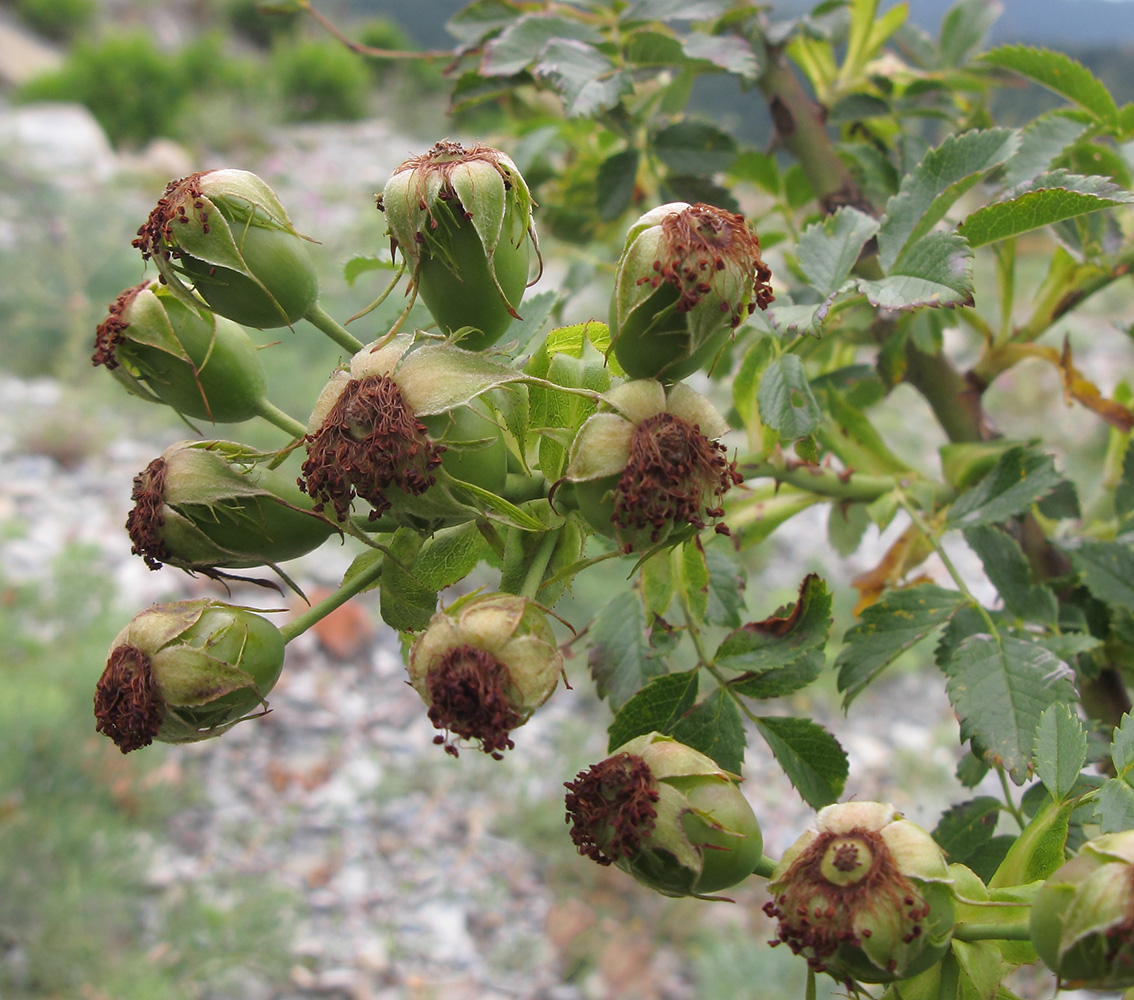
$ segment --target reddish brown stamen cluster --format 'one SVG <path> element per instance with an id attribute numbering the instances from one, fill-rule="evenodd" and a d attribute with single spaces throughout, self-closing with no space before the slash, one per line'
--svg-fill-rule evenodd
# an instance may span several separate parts
<path id="1" fill-rule="evenodd" d="M 629 458 L 614 493 L 614 522 L 624 530 L 651 529 L 650 541 L 657 542 L 667 527 L 677 524 L 688 524 L 699 530 L 706 527 L 707 519 L 723 517 L 722 496 L 734 485 L 743 481 L 734 461 L 729 461 L 724 446 L 705 437 L 698 428 L 670 413 L 661 413 L 647 418 L 637 425 L 631 439 Z M 721 524 L 717 530 L 728 530 Z"/>
<path id="2" fill-rule="evenodd" d="M 579 772 L 575 780 L 566 784 L 566 822 L 572 823 L 571 838 L 579 853 L 605 866 L 638 853 L 643 839 L 653 829 L 657 814 L 654 804 L 658 801 L 659 794 L 649 766 L 637 754 L 621 753 Z"/>
<path id="3" fill-rule="evenodd" d="M 162 701 L 154 686 L 150 660 L 142 651 L 131 645 L 120 645 L 112 651 L 105 669 L 96 687 L 94 702 L 97 731 L 111 738 L 124 754 L 150 744 L 159 732 L 164 710 Z"/>
<path id="4" fill-rule="evenodd" d="M 729 270 L 753 281 L 752 298 L 746 303 L 721 297 L 720 311 L 730 313 L 731 326 L 735 327 L 758 306 L 764 311 L 774 298 L 770 285 L 771 271 L 762 261 L 758 237 L 749 228 L 744 217 L 704 203 L 697 203 L 684 210 L 667 215 L 661 222 L 660 256 L 653 264 L 655 275 L 639 279 L 639 284 L 647 282 L 655 288 L 665 281 L 678 291 L 677 312 L 686 312 L 692 309 L 720 283 L 719 273 Z"/>
<path id="5" fill-rule="evenodd" d="M 870 928 L 863 929 L 860 937 L 855 925 L 858 917 L 864 913 L 883 914 L 887 911 L 904 910 L 903 920 L 909 928 L 903 939 L 907 945 L 922 934 L 921 922 L 930 915 L 930 908 L 911 882 L 897 870 L 891 854 L 880 834 L 863 828 L 856 828 L 843 834 L 826 833 L 818 837 L 775 884 L 773 899 L 763 905 L 764 913 L 779 921 L 778 936 L 771 944 L 787 943 L 795 955 L 806 950 L 808 965 L 820 972 L 827 968 L 827 961 L 842 945 L 861 946 L 863 937 L 870 937 Z M 860 864 L 859 853 L 851 842 L 856 839 L 861 841 L 871 857 L 871 865 L 859 880 L 847 885 L 836 885 L 826 879 L 821 870 L 824 856 L 834 840 L 845 841 L 836 847 L 834 866 L 841 871 L 852 871 Z"/>
<path id="6" fill-rule="evenodd" d="M 447 742 L 448 734 L 477 741 L 483 751 L 499 761 L 503 751 L 515 745 L 509 737 L 510 730 L 521 724 L 523 719 L 510 702 L 507 692 L 511 679 L 507 668 L 486 651 L 469 645 L 462 645 L 446 650 L 437 667 L 425 679 L 431 704 L 427 715 L 437 729 L 445 730 L 446 735 L 435 737 L 436 744 L 446 743 L 446 751 L 455 757 L 459 754 L 452 742 Z"/>
<path id="7" fill-rule="evenodd" d="M 164 522 L 164 497 L 167 466 L 164 458 L 156 458 L 140 473 L 134 478 L 131 497 L 135 505 L 128 515 L 125 526 L 132 543 L 131 553 L 140 556 L 151 570 L 159 570 L 170 555 L 161 533 Z"/>
<path id="8" fill-rule="evenodd" d="M 120 366 L 115 353 L 125 339 L 124 332 L 131 325 L 123 316 L 137 295 L 147 286 L 148 282 L 143 282 L 138 285 L 122 292 L 108 308 L 108 317 L 96 328 L 95 348 L 92 358 L 92 366 L 105 365 L 110 371 Z"/>
<path id="9" fill-rule="evenodd" d="M 440 464 L 443 448 L 429 439 L 426 426 L 417 419 L 405 402 L 396 383 L 390 377 L 377 375 L 349 381 L 319 429 L 306 437 L 308 455 L 298 485 L 316 501 L 313 509 L 320 514 L 328 502 L 333 505 L 338 520 L 344 520 L 355 494 L 372 504 L 371 521 L 392 506 L 387 491 L 393 486 L 412 496 L 421 494 L 436 482 L 432 471 Z"/>
<path id="10" fill-rule="evenodd" d="M 182 179 L 171 181 L 146 221 L 138 230 L 132 245 L 141 251 L 143 259 L 147 260 L 156 255 L 161 255 L 164 259 L 179 258 L 183 255 L 176 247 L 175 223 L 186 225 L 191 220 L 185 205 L 190 203 L 205 233 L 209 232 L 208 217 L 199 183 L 204 172 L 197 172 Z"/>

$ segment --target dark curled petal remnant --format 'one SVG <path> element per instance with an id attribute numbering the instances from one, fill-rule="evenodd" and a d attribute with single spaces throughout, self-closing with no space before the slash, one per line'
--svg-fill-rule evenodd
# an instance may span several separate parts
<path id="1" fill-rule="evenodd" d="M 152 570 L 160 569 L 169 558 L 169 552 L 162 537 L 165 478 L 167 469 L 165 460 L 159 457 L 151 462 L 134 480 L 131 498 L 135 505 L 129 514 L 125 525 L 132 544 L 131 553 L 142 557 L 147 566 Z"/>
<path id="2" fill-rule="evenodd" d="M 154 686 L 150 660 L 141 650 L 129 645 L 120 645 L 112 651 L 105 669 L 96 687 L 94 706 L 96 721 L 96 731 L 110 737 L 124 754 L 149 745 L 159 732 L 164 714 L 164 705 Z"/>
<path id="3" fill-rule="evenodd" d="M 524 721 L 508 700 L 507 691 L 510 679 L 507 668 L 486 651 L 466 644 L 447 650 L 436 669 L 428 675 L 426 683 L 431 702 L 427 715 L 435 727 L 462 738 L 478 741 L 482 750 L 500 760 L 503 751 L 514 747 L 508 733 Z M 456 749 L 451 743 L 446 746 L 446 751 L 456 757 Z"/>
<path id="4" fill-rule="evenodd" d="M 659 793 L 649 767 L 642 758 L 630 753 L 620 753 L 580 772 L 574 781 L 566 783 L 566 821 L 572 823 L 571 838 L 579 853 L 605 866 L 638 853 L 644 837 L 653 829 L 657 814 L 654 804 L 658 801 Z"/>

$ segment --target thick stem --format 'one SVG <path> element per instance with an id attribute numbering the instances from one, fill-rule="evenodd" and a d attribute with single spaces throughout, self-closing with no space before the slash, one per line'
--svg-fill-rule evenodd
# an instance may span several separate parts
<path id="1" fill-rule="evenodd" d="M 261 417 L 279 428 L 294 438 L 303 438 L 307 432 L 306 426 L 277 407 L 265 398 L 258 403 L 258 412 Z"/>
<path id="2" fill-rule="evenodd" d="M 738 468 L 747 479 L 771 478 L 782 483 L 788 483 L 806 491 L 835 499 L 870 502 L 888 493 L 900 485 L 900 480 L 891 476 L 873 476 L 856 473 L 843 473 L 827 467 L 800 464 L 779 466 L 767 461 L 742 461 L 738 462 Z"/>
<path id="3" fill-rule="evenodd" d="M 767 879 L 770 878 L 779 862 L 775 859 L 763 854 L 753 869 L 753 875 Z"/>
<path id="4" fill-rule="evenodd" d="M 986 439 L 981 400 L 984 385 L 959 372 L 943 354 L 926 354 L 909 342 L 905 353 L 907 365 L 903 380 L 918 390 L 927 401 L 951 442 L 972 442 Z"/>
<path id="5" fill-rule="evenodd" d="M 953 934 L 954 939 L 968 942 L 990 940 L 1030 941 L 1031 937 L 1029 921 L 1017 921 L 1009 924 L 986 923 L 988 924 L 973 923 L 967 924 L 963 922 L 956 925 Z"/>
<path id="6" fill-rule="evenodd" d="M 347 601 L 375 582 L 381 575 L 384 559 L 376 559 L 373 564 L 343 584 L 329 596 L 314 605 L 291 621 L 281 626 L 279 630 L 286 644 L 316 624 Z"/>
<path id="7" fill-rule="evenodd" d="M 316 301 L 304 317 L 309 322 L 335 342 L 353 355 L 366 346 L 327 313 Z"/>

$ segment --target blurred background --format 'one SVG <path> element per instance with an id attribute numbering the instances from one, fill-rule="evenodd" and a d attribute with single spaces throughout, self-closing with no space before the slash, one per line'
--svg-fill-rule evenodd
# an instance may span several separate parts
<path id="1" fill-rule="evenodd" d="M 664 900 L 576 856 L 564 830 L 561 783 L 604 754 L 608 708 L 597 701 L 580 657 L 567 666 L 579 683 L 556 696 L 517 737 L 517 748 L 500 764 L 469 750 L 453 761 L 432 744 L 433 730 L 405 678 L 397 641 L 363 597 L 291 645 L 271 715 L 210 743 L 123 755 L 92 730 L 91 697 L 112 638 L 136 611 L 155 601 L 225 594 L 207 580 L 145 569 L 123 531 L 132 477 L 167 445 L 193 433 L 165 410 L 128 397 L 89 362 L 95 327 L 120 291 L 143 280 L 144 266 L 130 242 L 169 179 L 221 165 L 255 170 L 274 187 L 300 231 L 314 238 L 325 310 L 342 319 L 375 298 L 385 278 L 345 279 L 344 262 L 385 248 L 374 196 L 400 161 L 444 138 L 493 140 L 500 123 L 493 108 L 449 116 L 444 61 L 362 61 L 307 19 L 257 14 L 254 0 L 2 0 L 0 13 L 0 583 L 0 999 L 137 1000 L 184 998 L 383 1000 L 750 998 L 802 995 L 803 963 L 764 945 L 771 934 L 759 885 L 735 892 L 736 905 Z M 957 729 L 939 684 L 918 679 L 931 651 L 922 650 L 856 702 L 851 720 L 842 718 L 833 682 L 810 689 L 791 708 L 832 728 L 852 758 L 848 796 L 889 798 L 929 828 L 956 793 Z M 991 38 L 1061 47 L 1087 64 L 1123 102 L 1134 98 L 1134 4 L 1107 0 L 1008 0 Z M 755 554 L 750 603 L 769 613 L 815 568 L 841 588 L 886 547 L 882 538 L 832 568 L 823 522 L 806 519 Z M 317 6 L 351 37 L 376 48 L 451 48 L 443 22 L 463 4 L 452 0 L 326 2 Z M 339 353 L 312 328 L 259 333 L 273 401 L 302 421 Z M 758 740 L 745 768 L 772 856 L 785 849 L 809 815 Z M 724 97 L 707 87 L 699 103 L 749 143 L 768 137 L 765 110 L 734 89 Z M 290 570 L 313 598 L 335 586 L 356 551 L 330 544 Z M 945 0 L 911 0 L 912 18 L 933 32 L 948 6 Z M 581 620 L 622 584 L 616 579 L 572 598 Z M 354 331 L 371 340 L 401 305 L 399 295 Z M 1022 89 L 1004 114 L 1028 118 L 1046 96 Z M 1026 389 L 1033 407 L 1062 406 L 1055 381 Z M 242 427 L 242 441 L 279 448 L 279 430 Z M 279 609 L 280 596 L 236 588 L 236 602 Z M 836 600 L 835 635 L 849 626 L 850 597 Z M 894 705 L 917 706 L 916 723 L 894 723 Z M 926 448 L 909 427 L 907 448 Z"/>

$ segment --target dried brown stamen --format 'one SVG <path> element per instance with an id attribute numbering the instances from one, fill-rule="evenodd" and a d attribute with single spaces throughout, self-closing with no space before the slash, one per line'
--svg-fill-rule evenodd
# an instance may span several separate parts
<path id="1" fill-rule="evenodd" d="M 510 702 L 506 692 L 512 680 L 507 668 L 486 651 L 466 644 L 454 647 L 445 652 L 436 668 L 427 675 L 426 686 L 431 701 L 428 716 L 435 727 L 462 738 L 477 741 L 484 752 L 500 760 L 504 750 L 513 748 L 514 744 L 509 737 L 510 730 L 521 724 L 523 719 Z M 445 750 L 455 757 L 458 751 L 450 741 Z M 435 742 L 446 742 L 446 736 L 437 736 Z"/>
<path id="2" fill-rule="evenodd" d="M 184 178 L 171 181 L 144 224 L 139 229 L 131 245 L 140 250 L 145 261 L 158 254 L 166 259 L 182 257 L 180 251 L 176 249 L 174 223 L 187 224 L 189 220 L 185 205 L 190 203 L 207 233 L 207 215 L 201 193 L 200 182 L 203 172 L 196 172 Z"/>
<path id="3" fill-rule="evenodd" d="M 734 461 L 729 461 L 724 446 L 705 437 L 697 427 L 670 413 L 661 413 L 647 418 L 637 425 L 631 438 L 630 456 L 614 492 L 614 522 L 624 530 L 649 529 L 651 541 L 657 542 L 666 528 L 676 524 L 688 524 L 701 531 L 706 525 L 706 518 L 722 517 L 721 499 L 730 487 L 743 481 Z"/>
<path id="4" fill-rule="evenodd" d="M 97 685 L 94 700 L 96 731 L 108 735 L 124 754 L 151 744 L 159 731 L 164 713 L 164 705 L 154 686 L 150 660 L 142 651 L 131 645 L 120 645 L 112 651 L 105 669 Z"/>
<path id="5" fill-rule="evenodd" d="M 426 426 L 417 419 L 405 402 L 396 383 L 387 376 L 376 375 L 349 381 L 318 430 L 306 438 L 308 455 L 298 485 L 316 501 L 313 509 L 320 514 L 328 502 L 333 505 L 338 520 L 344 520 L 355 494 L 372 504 L 371 521 L 392 506 L 387 494 L 392 485 L 410 495 L 420 495 L 436 482 L 432 471 L 440 464 L 443 448 L 429 439 Z"/>
<path id="6" fill-rule="evenodd" d="M 566 821 L 573 824 L 570 836 L 579 853 L 605 866 L 638 853 L 643 838 L 653 829 L 657 814 L 654 804 L 658 801 L 659 793 L 649 767 L 641 757 L 628 753 L 621 753 L 581 771 L 573 782 L 566 783 Z"/>
<path id="7" fill-rule="evenodd" d="M 158 570 L 171 556 L 164 541 L 161 530 L 164 524 L 164 499 L 167 462 L 160 457 L 155 459 L 140 473 L 134 478 L 131 497 L 135 505 L 128 515 L 125 526 L 132 543 L 131 554 L 140 555 L 151 570 Z"/>
<path id="8" fill-rule="evenodd" d="M 116 354 L 117 348 L 125 341 L 124 332 L 131 325 L 124 318 L 125 313 L 137 295 L 148 286 L 148 282 L 143 282 L 138 285 L 122 292 L 108 308 L 108 317 L 96 328 L 95 348 L 92 358 L 92 366 L 104 365 L 111 371 L 119 366 Z"/>

